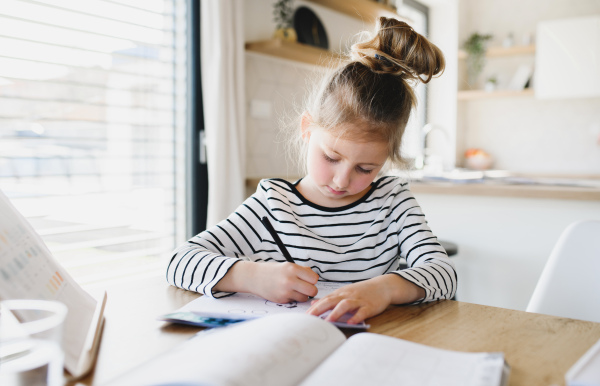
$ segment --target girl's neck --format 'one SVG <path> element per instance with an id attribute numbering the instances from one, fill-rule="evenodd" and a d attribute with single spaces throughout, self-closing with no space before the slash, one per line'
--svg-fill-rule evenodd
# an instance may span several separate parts
<path id="1" fill-rule="evenodd" d="M 308 175 L 299 181 L 296 187 L 299 193 L 308 201 L 316 205 L 328 208 L 336 208 L 349 205 L 359 200 L 371 190 L 372 184 L 368 186 L 362 191 L 353 195 L 340 198 L 331 198 L 324 195 L 319 191 Z"/>

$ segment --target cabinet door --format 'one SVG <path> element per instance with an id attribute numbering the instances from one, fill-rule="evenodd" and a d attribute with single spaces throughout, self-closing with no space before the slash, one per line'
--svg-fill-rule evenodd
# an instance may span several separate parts
<path id="1" fill-rule="evenodd" d="M 537 40 L 535 81 L 535 94 L 537 98 L 548 99 L 591 97 L 600 96 L 600 16 L 577 18 L 539 22 L 537 28 Z"/>

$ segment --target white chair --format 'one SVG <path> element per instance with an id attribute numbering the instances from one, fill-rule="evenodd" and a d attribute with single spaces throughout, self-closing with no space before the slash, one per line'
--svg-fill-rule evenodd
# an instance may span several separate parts
<path id="1" fill-rule="evenodd" d="M 528 305 L 527 311 L 569 318 L 600 322 L 600 221 L 578 221 L 568 226 L 560 237 L 547 262 Z"/>

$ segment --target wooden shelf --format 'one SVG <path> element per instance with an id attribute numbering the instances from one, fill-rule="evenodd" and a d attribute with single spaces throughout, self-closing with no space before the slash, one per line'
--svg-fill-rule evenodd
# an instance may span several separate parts
<path id="1" fill-rule="evenodd" d="M 490 58 L 495 57 L 504 57 L 520 55 L 530 55 L 535 54 L 536 49 L 535 45 L 526 45 L 528 46 L 523 46 L 503 47 L 499 46 L 493 47 L 489 47 L 486 53 L 486 57 Z M 466 51 L 460 49 L 458 55 L 459 59 L 466 59 L 467 55 Z"/>
<path id="2" fill-rule="evenodd" d="M 304 44 L 277 39 L 254 42 L 249 42 L 244 45 L 247 51 L 255 52 L 289 60 L 300 62 L 313 65 L 327 66 L 334 62 L 341 60 L 343 56 L 330 51 Z"/>
<path id="3" fill-rule="evenodd" d="M 365 20 L 371 22 L 375 22 L 378 17 L 382 16 L 394 18 L 406 22 L 410 24 L 410 20 L 399 16 L 394 8 L 381 4 L 371 0 L 306 0 L 313 3 L 318 4 L 336 11 L 361 20 Z"/>
<path id="4" fill-rule="evenodd" d="M 482 90 L 462 90 L 458 91 L 458 100 L 462 100 L 491 99 L 497 98 L 520 97 L 530 97 L 534 95 L 534 89 L 525 89 L 523 90 L 499 90 L 490 92 Z"/>

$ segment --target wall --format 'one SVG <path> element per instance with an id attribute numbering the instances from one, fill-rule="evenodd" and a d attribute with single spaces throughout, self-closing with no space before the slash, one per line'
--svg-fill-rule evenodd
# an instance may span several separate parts
<path id="1" fill-rule="evenodd" d="M 495 167 L 523 173 L 566 174 L 600 174 L 600 98 L 563 99 L 559 100 L 537 100 L 533 96 L 509 98 L 476 100 L 459 102 L 459 155 L 465 148 L 480 147 L 491 153 L 496 159 Z M 550 2 L 543 0 L 460 0 L 459 11 L 459 40 L 461 45 L 472 32 L 491 33 L 495 38 L 489 45 L 501 45 L 502 41 L 509 33 L 513 33 L 516 44 L 521 44 L 523 37 L 535 34 L 537 21 L 566 18 L 600 13 L 600 0 L 554 0 Z M 502 73 L 502 66 L 514 72 L 514 63 L 509 63 L 510 59 L 488 59 L 488 66 L 482 75 L 483 79 L 492 73 L 496 72 L 505 84 L 513 73 Z M 512 60 L 532 60 L 520 57 Z"/>

